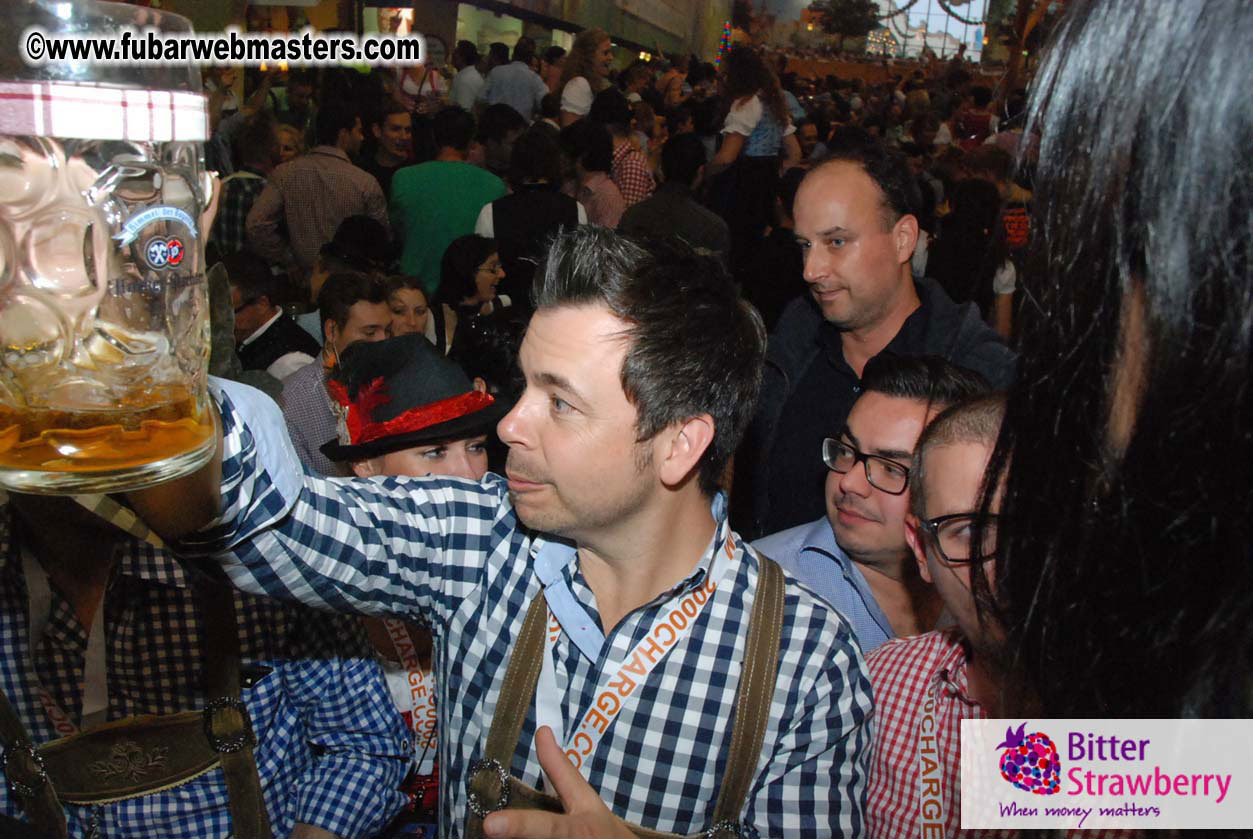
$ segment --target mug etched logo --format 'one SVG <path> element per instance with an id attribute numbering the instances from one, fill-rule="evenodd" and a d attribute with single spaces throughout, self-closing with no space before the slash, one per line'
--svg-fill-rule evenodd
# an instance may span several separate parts
<path id="1" fill-rule="evenodd" d="M 196 238 L 196 226 L 191 216 L 186 212 L 178 208 L 163 205 L 151 207 L 128 218 L 123 225 L 121 231 L 113 236 L 122 247 L 136 240 L 143 229 L 154 222 L 175 222 L 186 228 L 192 238 Z"/>
<path id="2" fill-rule="evenodd" d="M 153 269 L 160 270 L 165 268 L 178 266 L 182 262 L 184 254 L 184 247 L 182 241 L 177 238 L 154 237 L 146 243 L 144 250 L 146 260 Z"/>
<path id="3" fill-rule="evenodd" d="M 168 263 L 168 244 L 164 238 L 157 237 L 149 241 L 145 247 L 145 257 L 150 266 L 155 269 L 164 269 Z"/>

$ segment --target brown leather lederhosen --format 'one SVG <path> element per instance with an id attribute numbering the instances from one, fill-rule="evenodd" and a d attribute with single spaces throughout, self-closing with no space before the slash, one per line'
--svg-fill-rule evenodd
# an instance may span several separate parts
<path id="1" fill-rule="evenodd" d="M 759 588 L 754 600 L 743 660 L 727 763 L 710 829 L 690 839 L 731 839 L 740 835 L 740 817 L 761 751 L 770 704 L 776 680 L 784 595 L 783 575 L 777 564 L 760 554 Z M 507 773 L 526 717 L 532 705 L 544 654 L 548 612 L 542 592 L 534 598 L 521 629 L 503 683 L 482 759 L 472 767 L 467 777 L 469 808 L 465 836 L 469 839 L 483 838 L 483 818 L 492 811 L 509 808 L 536 809 L 559 813 L 564 811 L 558 799 L 524 784 Z M 666 833 L 623 822 L 640 839 L 679 839 L 677 834 Z"/>
<path id="2" fill-rule="evenodd" d="M 222 587 L 198 583 L 197 590 L 203 614 L 206 697 L 210 697 L 203 710 L 164 715 L 131 716 L 36 746 L 5 695 L 0 690 L 0 741 L 3 745 L 2 765 L 10 787 L 32 825 L 48 837 L 66 838 L 68 825 L 62 803 L 77 805 L 103 805 L 176 787 L 220 766 L 224 773 L 232 821 L 232 835 L 238 839 L 268 839 L 271 835 L 252 749 L 256 742 L 248 714 L 240 698 L 239 644 L 233 592 Z"/>

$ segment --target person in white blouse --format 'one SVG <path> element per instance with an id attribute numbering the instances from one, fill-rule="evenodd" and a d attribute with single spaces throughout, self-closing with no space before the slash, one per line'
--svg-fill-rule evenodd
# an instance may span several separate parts
<path id="1" fill-rule="evenodd" d="M 734 47 L 721 62 L 720 85 L 731 107 L 722 129 L 721 146 L 705 169 L 710 180 L 710 205 L 726 222 L 731 233 L 730 266 L 748 266 L 751 255 L 763 239 L 766 228 L 773 223 L 779 174 L 800 161 L 800 147 L 777 78 L 758 55 L 746 47 Z M 742 282 L 752 281 L 750 277 L 740 276 Z"/>
<path id="2" fill-rule="evenodd" d="M 609 34 L 600 29 L 588 29 L 579 34 L 565 60 L 560 84 L 561 94 L 561 125 L 564 127 L 589 114 L 595 94 L 607 87 L 609 73 L 613 60 L 613 47 Z"/>

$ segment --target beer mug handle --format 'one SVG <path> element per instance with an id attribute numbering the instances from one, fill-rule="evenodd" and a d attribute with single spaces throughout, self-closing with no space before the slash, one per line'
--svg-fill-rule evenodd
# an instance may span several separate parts
<path id="1" fill-rule="evenodd" d="M 207 236 L 212 227 L 218 208 L 221 189 L 221 181 L 216 171 L 207 171 L 202 174 L 202 187 L 206 196 L 206 205 L 199 218 L 199 230 L 202 231 L 201 235 Z"/>

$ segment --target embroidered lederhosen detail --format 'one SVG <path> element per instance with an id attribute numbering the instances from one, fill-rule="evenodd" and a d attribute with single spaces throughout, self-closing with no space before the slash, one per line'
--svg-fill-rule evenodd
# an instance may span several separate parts
<path id="1" fill-rule="evenodd" d="M 204 710 L 164 715 L 134 716 L 97 726 L 36 746 L 5 695 L 0 690 L 0 738 L 4 750 L 0 761 L 11 789 L 32 824 L 45 835 L 62 839 L 67 836 L 67 824 L 62 802 L 77 805 L 102 805 L 171 789 L 219 767 L 224 772 L 234 836 L 238 839 L 269 839 L 271 833 L 253 753 L 255 738 L 247 711 L 240 697 L 239 645 L 233 593 L 226 588 L 204 584 L 197 587 L 204 618 L 206 702 Z"/>

